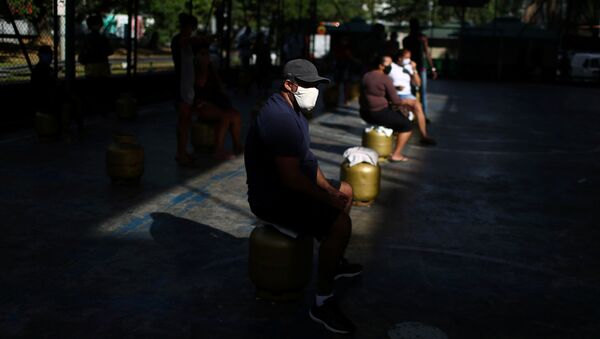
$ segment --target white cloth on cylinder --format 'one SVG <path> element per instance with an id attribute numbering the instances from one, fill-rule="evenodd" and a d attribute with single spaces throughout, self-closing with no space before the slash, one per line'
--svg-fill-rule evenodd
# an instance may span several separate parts
<path id="1" fill-rule="evenodd" d="M 354 166 L 361 163 L 368 163 L 372 165 L 377 165 L 379 156 L 375 150 L 368 148 L 358 146 L 360 147 L 353 147 L 346 150 L 343 155 L 344 159 L 348 162 L 350 167 Z"/>
<path id="2" fill-rule="evenodd" d="M 393 129 L 387 128 L 383 126 L 371 126 L 366 128 L 365 129 L 365 133 L 371 132 L 371 131 L 375 130 L 377 133 L 382 134 L 383 134 L 388 137 L 392 136 L 393 132 Z"/>

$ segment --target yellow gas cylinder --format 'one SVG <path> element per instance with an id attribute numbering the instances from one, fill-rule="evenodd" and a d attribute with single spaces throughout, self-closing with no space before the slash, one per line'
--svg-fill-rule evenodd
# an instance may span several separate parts
<path id="1" fill-rule="evenodd" d="M 359 82 L 353 82 L 351 85 L 349 93 L 350 97 L 349 99 L 351 100 L 359 97 L 360 93 L 360 87 L 361 87 Z"/>
<path id="2" fill-rule="evenodd" d="M 333 108 L 337 107 L 339 98 L 339 87 L 336 83 L 325 90 L 324 100 L 325 106 L 328 108 Z"/>
<path id="3" fill-rule="evenodd" d="M 117 116 L 122 119 L 130 119 L 128 120 L 134 119 L 137 115 L 137 100 L 129 93 L 122 93 L 116 103 L 116 108 Z"/>
<path id="4" fill-rule="evenodd" d="M 216 122 L 212 121 L 197 121 L 192 124 L 191 133 L 191 142 L 194 148 L 197 152 L 210 151 L 214 149 L 215 145 L 215 126 Z"/>
<path id="5" fill-rule="evenodd" d="M 393 150 L 393 140 L 392 136 L 387 136 L 383 133 L 378 132 L 376 129 L 371 129 L 373 130 L 363 132 L 362 141 L 362 146 L 370 148 L 374 150 L 378 153 L 379 157 L 379 161 L 387 159 Z"/>
<path id="6" fill-rule="evenodd" d="M 349 183 L 353 190 L 353 204 L 359 206 L 368 206 L 372 204 L 379 193 L 380 189 L 380 167 L 377 165 L 372 165 L 368 163 L 361 163 L 350 167 L 348 162 L 346 161 L 341 165 L 340 180 Z"/>
<path id="7" fill-rule="evenodd" d="M 249 256 L 249 275 L 257 290 L 257 297 L 275 301 L 291 301 L 300 299 L 303 295 L 303 290 L 310 280 L 312 271 L 313 238 L 309 236 L 300 236 L 295 239 L 283 234 L 270 225 L 256 227 L 250 235 Z"/>
<path id="8" fill-rule="evenodd" d="M 113 137 L 114 142 L 109 146 L 106 155 L 107 173 L 114 183 L 138 183 L 144 171 L 144 152 L 143 147 L 139 144 L 134 136 L 123 134 L 118 134 Z"/>
<path id="9" fill-rule="evenodd" d="M 35 117 L 35 129 L 38 136 L 42 141 L 48 141 L 57 139 L 60 131 L 58 118 L 56 116 L 39 112 L 36 112 Z"/>

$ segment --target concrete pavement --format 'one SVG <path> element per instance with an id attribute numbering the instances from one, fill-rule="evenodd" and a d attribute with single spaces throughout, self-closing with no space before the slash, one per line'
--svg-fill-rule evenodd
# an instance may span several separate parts
<path id="1" fill-rule="evenodd" d="M 382 192 L 372 207 L 352 210 L 354 234 L 347 256 L 366 265 L 363 277 L 338 284 L 343 309 L 359 328 L 354 338 L 394 338 L 393 328 L 404 322 L 417 322 L 438 328 L 450 338 L 596 338 L 600 336 L 600 234 L 598 230 L 600 179 L 599 90 L 528 84 L 502 84 L 432 81 L 430 100 L 431 133 L 440 145 L 425 149 L 412 141 L 406 153 L 412 161 L 383 165 Z M 82 143 L 40 143 L 26 131 L 0 140 L 1 176 L 0 202 L 2 273 L 0 280 L 0 337 L 65 338 L 328 338 L 333 337 L 309 319 L 307 312 L 315 289 L 310 285 L 301 303 L 277 304 L 254 300 L 254 288 L 247 277 L 247 239 L 254 221 L 246 202 L 243 159 L 220 163 L 204 157 L 201 169 L 178 168 L 173 160 L 175 115 L 171 102 L 145 107 L 139 120 L 129 123 L 99 119 L 92 122 Z M 326 175 L 338 179 L 342 150 L 359 144 L 363 125 L 355 106 L 324 113 L 311 122 L 312 146 Z M 112 186 L 105 174 L 104 154 L 113 132 L 123 130 L 137 135 L 146 152 L 146 171 L 139 187 Z M 244 94 L 235 101 L 247 119 L 255 99 Z"/>

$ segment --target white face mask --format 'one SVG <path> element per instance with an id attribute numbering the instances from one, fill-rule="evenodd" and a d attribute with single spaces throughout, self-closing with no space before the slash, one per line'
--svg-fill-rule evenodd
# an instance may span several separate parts
<path id="1" fill-rule="evenodd" d="M 318 89 L 314 87 L 306 88 L 298 86 L 296 92 L 293 92 L 293 94 L 299 107 L 302 111 L 307 112 L 311 111 L 315 107 L 319 93 Z"/>
<path id="2" fill-rule="evenodd" d="M 402 64 L 405 65 L 409 65 L 411 61 L 411 59 L 409 58 L 405 58 L 402 60 Z"/>

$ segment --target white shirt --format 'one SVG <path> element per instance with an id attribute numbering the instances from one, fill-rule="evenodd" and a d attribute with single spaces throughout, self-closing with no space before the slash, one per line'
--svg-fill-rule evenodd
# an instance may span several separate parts
<path id="1" fill-rule="evenodd" d="M 399 95 L 407 95 L 411 94 L 411 83 L 412 75 L 415 73 L 411 64 L 405 65 L 404 67 L 400 66 L 395 63 L 391 63 L 392 69 L 389 75 L 392 80 L 394 87 L 402 87 L 404 88 L 396 93 Z M 409 74 L 404 71 L 405 69 Z"/>

